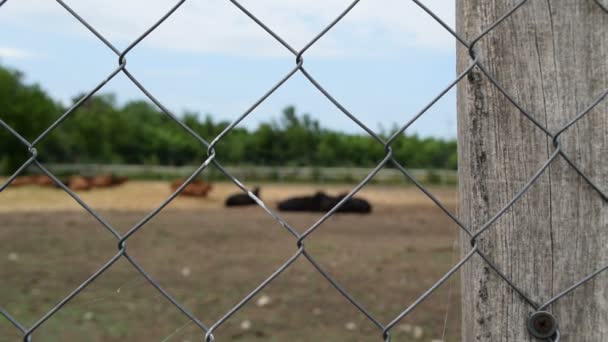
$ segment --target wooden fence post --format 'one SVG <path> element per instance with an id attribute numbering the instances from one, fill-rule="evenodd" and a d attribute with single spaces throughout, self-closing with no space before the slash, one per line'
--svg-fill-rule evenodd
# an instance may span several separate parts
<path id="1" fill-rule="evenodd" d="M 529 0 L 474 46 L 480 61 L 508 93 L 541 124 L 553 134 L 608 89 L 608 14 L 595 0 Z M 587 275 L 608 263 L 608 204 L 559 155 L 527 194 L 478 239 L 478 247 L 527 295 L 541 304 Z M 555 150 L 551 138 L 521 114 L 478 68 L 458 85 L 459 201 L 459 218 L 475 231 L 512 198 L 535 173 Z M 462 341 L 506 341 L 510 342 L 535 341 L 526 330 L 527 317 L 534 310 L 477 255 L 462 270 L 463 326 Z M 562 342 L 589 342 L 608 341 L 608 270 L 547 308 L 558 319 Z M 563 150 L 572 160 L 605 194 L 608 190 L 608 98 L 559 137 Z M 469 42 L 521 0 L 457 0 L 457 32 Z M 460 46 L 458 52 L 458 68 L 461 72 L 472 62 L 467 49 Z M 469 238 L 463 234 L 463 252 L 470 251 Z M 598 2 L 608 6 L 608 1 Z"/>

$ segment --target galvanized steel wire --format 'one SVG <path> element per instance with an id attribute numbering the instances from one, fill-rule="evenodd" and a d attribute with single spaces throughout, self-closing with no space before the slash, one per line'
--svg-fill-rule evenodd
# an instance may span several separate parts
<path id="1" fill-rule="evenodd" d="M 277 33 L 236 0 L 228 0 L 241 12 L 258 25 L 295 57 L 294 66 L 243 113 L 211 141 L 207 141 L 185 124 L 148 91 L 127 68 L 127 58 L 129 53 L 183 5 L 186 0 L 180 0 L 149 28 L 122 51 L 117 48 L 66 3 L 61 0 L 55 1 L 71 16 L 83 25 L 98 39 L 117 56 L 117 67 L 94 88 L 81 98 L 31 143 L 0 118 L 0 125 L 21 142 L 29 153 L 29 159 L 0 186 L 0 192 L 6 189 L 17 176 L 30 166 L 35 166 L 48 176 L 106 229 L 117 240 L 117 252 L 85 281 L 34 323 L 26 327 L 0 306 L 0 315 L 9 321 L 23 335 L 23 341 L 32 341 L 34 332 L 44 323 L 121 258 L 125 259 L 167 300 L 199 328 L 202 338 L 208 342 L 219 340 L 214 334 L 230 318 L 298 259 L 304 258 L 343 296 L 378 328 L 379 340 L 390 341 L 392 329 L 416 308 L 476 254 L 536 311 L 541 311 L 608 269 L 607 265 L 581 279 L 554 297 L 543 303 L 539 303 L 529 296 L 498 268 L 477 243 L 478 239 L 529 190 L 550 165 L 558 158 L 563 158 L 599 196 L 602 201 L 608 202 L 608 196 L 586 175 L 580 170 L 562 148 L 559 138 L 568 129 L 587 114 L 608 96 L 608 88 L 592 103 L 556 132 L 552 132 L 540 123 L 508 93 L 477 57 L 476 44 L 530 0 L 522 0 L 469 42 L 459 35 L 446 23 L 421 2 L 416 0 L 411 0 L 423 10 L 468 50 L 471 61 L 468 67 L 451 83 L 389 138 L 385 140 L 363 123 L 324 88 L 304 66 L 306 51 L 315 44 L 348 14 L 361 0 L 355 0 L 327 26 L 300 50 L 295 49 Z M 151 101 L 186 132 L 207 149 L 208 153 L 204 161 L 188 179 L 161 204 L 122 235 L 102 216 L 65 185 L 39 161 L 36 146 L 119 73 L 123 74 Z M 198 318 L 168 293 L 137 261 L 128 251 L 127 241 L 140 230 L 182 192 L 186 186 L 211 165 L 215 167 L 251 198 L 283 227 L 294 239 L 294 253 L 284 263 L 216 322 L 204 324 L 204 317 Z M 318 91 L 330 101 L 347 117 L 360 127 L 384 148 L 385 156 L 377 166 L 333 208 L 300 234 L 284 219 L 255 195 L 238 179 L 230 174 L 217 160 L 214 147 L 257 107 L 299 71 Z M 321 265 L 306 248 L 306 239 L 337 211 L 340 206 L 350 199 L 372 180 L 377 173 L 389 163 L 395 167 L 445 213 L 470 239 L 470 249 L 460 261 L 390 322 L 382 323 L 326 270 Z M 394 158 L 391 144 L 461 80 L 474 70 L 478 70 L 530 121 L 551 139 L 554 149 L 552 154 L 507 204 L 480 227 L 467 226 L 421 183 L 409 173 L 404 165 Z M 601 11 L 608 13 L 608 8 L 598 0 L 593 0 Z M 558 341 L 560 334 L 558 330 L 548 341 Z M 0 7 L 8 1 L 2 0 Z"/>

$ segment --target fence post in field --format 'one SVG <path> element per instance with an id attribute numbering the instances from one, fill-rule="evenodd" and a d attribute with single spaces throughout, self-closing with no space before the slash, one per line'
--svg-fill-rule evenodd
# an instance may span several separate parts
<path id="1" fill-rule="evenodd" d="M 549 135 L 529 119 L 476 67 L 458 86 L 459 218 L 475 232 L 506 206 L 557 150 L 552 138 L 573 119 L 600 98 L 608 86 L 608 1 L 582 0 L 529 0 L 474 45 L 473 55 L 479 57 L 479 62 L 513 100 L 539 124 L 547 128 Z M 537 341 L 527 330 L 528 316 L 538 307 L 552 314 L 557 321 L 562 342 L 595 342 L 608 340 L 608 271 L 598 275 L 554 302 L 550 300 L 608 263 L 608 206 L 602 194 L 608 192 L 608 98 L 604 100 L 557 136 L 563 153 L 600 189 L 599 193 L 559 154 L 522 197 L 501 217 L 477 238 L 477 247 L 532 303 L 528 302 L 476 254 L 462 270 L 463 329 L 461 341 Z M 522 1 L 516 0 L 458 0 L 457 5 L 457 31 L 468 43 Z M 458 70 L 464 70 L 473 61 L 468 49 L 460 44 L 458 51 Z M 471 237 L 463 233 L 463 253 L 471 250 Z"/>

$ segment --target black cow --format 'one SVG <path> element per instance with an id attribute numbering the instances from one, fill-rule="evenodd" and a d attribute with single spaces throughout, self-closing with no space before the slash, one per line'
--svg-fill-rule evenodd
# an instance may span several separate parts
<path id="1" fill-rule="evenodd" d="M 247 194 L 241 193 L 237 193 L 239 194 L 234 194 L 230 196 L 226 199 L 225 205 L 230 207 L 231 206 L 242 206 L 253 205 L 257 203 Z M 253 191 L 252 192 L 255 196 L 259 198 L 259 193 L 260 191 L 259 187 L 255 187 Z"/>
<path id="2" fill-rule="evenodd" d="M 338 208 L 337 212 L 350 213 L 371 213 L 372 208 L 369 202 L 363 199 L 353 197 L 346 201 L 343 205 Z M 328 210 L 329 210 L 339 203 L 347 194 L 342 194 L 335 198 L 335 201 Z"/>
<path id="3" fill-rule="evenodd" d="M 326 211 L 325 209 L 330 206 L 334 199 L 323 192 L 317 192 L 315 195 L 311 196 L 296 197 L 285 200 L 279 203 L 278 210 L 285 211 L 296 211 L 319 212 Z"/>
<path id="4" fill-rule="evenodd" d="M 346 195 L 342 195 L 335 197 L 329 196 L 323 192 L 318 192 L 312 196 L 297 197 L 285 200 L 279 203 L 279 210 L 284 211 L 295 211 L 318 212 L 327 212 L 340 202 Z M 350 198 L 336 211 L 340 213 L 371 213 L 371 206 L 366 200 L 355 198 Z"/>

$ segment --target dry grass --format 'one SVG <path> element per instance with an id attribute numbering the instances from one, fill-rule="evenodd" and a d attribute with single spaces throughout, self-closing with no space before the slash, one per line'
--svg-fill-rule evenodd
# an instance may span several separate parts
<path id="1" fill-rule="evenodd" d="M 138 181 L 128 183 L 120 187 L 79 192 L 80 197 L 94 208 L 101 210 L 146 210 L 158 205 L 171 194 L 168 183 L 160 181 Z M 14 189 L 10 187 L 0 196 L 0 212 L 33 211 L 80 210 L 80 206 L 61 189 L 28 186 Z M 364 188 L 358 195 L 370 200 L 375 206 L 412 206 L 430 202 L 421 191 L 413 187 L 372 185 Z M 262 184 L 262 199 L 273 206 L 282 199 L 292 196 L 311 194 L 316 191 L 322 190 L 334 195 L 348 191 L 354 186 L 344 185 Z M 225 198 L 230 194 L 241 191 L 233 183 L 213 183 L 214 187 L 208 198 L 197 198 L 179 197 L 170 207 L 175 209 L 223 208 Z M 449 205 L 454 205 L 456 200 L 454 189 L 450 188 L 433 188 L 433 192 Z"/>

